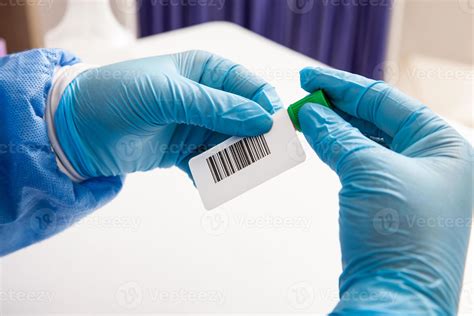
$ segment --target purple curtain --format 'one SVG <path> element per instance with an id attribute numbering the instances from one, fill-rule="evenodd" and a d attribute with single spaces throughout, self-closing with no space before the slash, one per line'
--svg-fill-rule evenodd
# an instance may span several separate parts
<path id="1" fill-rule="evenodd" d="M 386 49 L 388 28 L 390 16 L 391 0 L 360 0 L 356 1 L 346 0 L 138 0 L 140 5 L 140 22 L 141 36 L 147 36 L 205 22 L 221 20 L 233 22 L 286 46 L 334 67 L 377 79 L 381 79 L 383 75 L 380 65 L 383 63 Z"/>

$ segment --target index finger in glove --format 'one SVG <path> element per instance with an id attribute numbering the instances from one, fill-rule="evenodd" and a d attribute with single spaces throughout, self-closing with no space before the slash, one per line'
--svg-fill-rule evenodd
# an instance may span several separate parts
<path id="1" fill-rule="evenodd" d="M 404 139 L 397 139 L 404 145 L 399 148 L 399 152 L 409 145 L 447 125 L 441 120 L 435 114 L 420 102 L 411 98 L 385 83 L 381 81 L 376 81 L 357 75 L 342 71 L 319 67 L 317 68 L 306 68 L 301 71 L 301 86 L 310 93 L 321 88 L 328 93 L 330 99 L 336 107 L 353 116 L 373 123 L 381 130 L 395 139 L 398 133 Z M 393 146 L 397 145 L 396 139 Z"/>
<path id="2" fill-rule="evenodd" d="M 282 103 L 273 86 L 241 65 L 219 56 L 205 51 L 190 51 L 175 55 L 174 57 L 181 75 L 187 78 L 212 88 L 235 94 L 251 100 L 257 103 L 261 106 L 268 112 L 272 114 L 282 107 Z"/>

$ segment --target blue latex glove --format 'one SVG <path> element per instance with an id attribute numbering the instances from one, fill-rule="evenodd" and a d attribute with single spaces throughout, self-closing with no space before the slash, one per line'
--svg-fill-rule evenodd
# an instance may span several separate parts
<path id="1" fill-rule="evenodd" d="M 340 193 L 340 236 L 343 270 L 340 280 L 340 302 L 334 310 L 334 314 L 454 315 L 458 305 L 471 225 L 473 200 L 473 151 L 471 146 L 450 126 L 426 107 L 384 83 L 336 70 L 306 68 L 301 73 L 302 87 L 309 92 L 323 88 L 337 109 L 333 111 L 315 104 L 306 104 L 299 113 L 301 127 L 308 141 L 322 160 L 338 173 L 342 186 Z M 379 139 L 380 145 L 363 135 Z"/>
<path id="2" fill-rule="evenodd" d="M 227 139 L 228 135 L 243 136 L 254 136 L 267 132 L 272 126 L 271 114 L 281 107 L 280 100 L 271 86 L 242 67 L 220 57 L 201 51 L 191 51 L 178 54 L 128 61 L 87 71 L 78 76 L 65 90 L 55 116 L 55 127 L 60 145 L 74 168 L 83 178 L 119 175 L 162 167 L 178 166 L 189 173 L 188 162 L 194 155 Z"/>

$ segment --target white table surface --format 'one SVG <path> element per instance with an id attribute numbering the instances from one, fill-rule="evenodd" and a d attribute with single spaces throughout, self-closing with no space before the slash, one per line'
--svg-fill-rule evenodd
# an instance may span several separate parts
<path id="1" fill-rule="evenodd" d="M 95 313 L 122 313 L 126 314 L 187 312 L 200 313 L 286 313 L 309 312 L 321 314 L 329 312 L 338 300 L 338 279 L 341 269 L 338 235 L 338 192 L 340 185 L 336 175 L 322 163 L 302 139 L 307 150 L 308 161 L 214 211 L 207 212 L 203 209 L 198 194 L 185 174 L 177 170 L 161 170 L 129 176 L 122 192 L 114 201 L 70 229 L 46 241 L 3 258 L 1 262 L 2 290 L 16 298 L 0 300 L 4 314 Z M 100 64 L 191 49 L 204 49 L 227 57 L 246 66 L 273 84 L 286 104 L 306 95 L 299 87 L 298 71 L 305 66 L 318 65 L 316 61 L 228 23 L 219 22 L 202 25 L 139 40 L 133 47 L 106 53 L 94 51 L 83 57 L 85 62 Z M 471 260 L 463 296 L 473 294 Z M 472 311 L 472 298 L 464 297 L 460 312 Z"/>

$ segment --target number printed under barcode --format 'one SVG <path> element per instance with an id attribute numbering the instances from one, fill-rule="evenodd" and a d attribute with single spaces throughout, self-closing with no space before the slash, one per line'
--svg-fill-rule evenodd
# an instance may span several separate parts
<path id="1" fill-rule="evenodd" d="M 271 153 L 265 138 L 263 135 L 260 136 L 245 138 L 220 151 L 206 159 L 209 168 L 215 183 L 217 183 L 267 156 L 271 154 Z"/>

